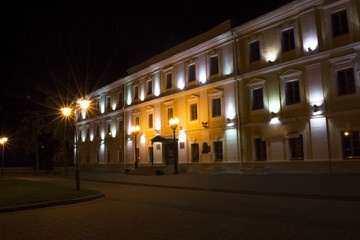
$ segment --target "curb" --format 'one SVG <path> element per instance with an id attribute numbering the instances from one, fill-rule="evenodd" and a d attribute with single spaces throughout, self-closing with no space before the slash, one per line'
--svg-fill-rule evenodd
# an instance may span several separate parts
<path id="1" fill-rule="evenodd" d="M 277 197 L 298 198 L 305 199 L 326 200 L 343 201 L 360 201 L 360 196 L 354 196 L 332 195 L 315 194 L 297 193 L 270 192 L 258 191 L 247 190 L 225 189 L 214 188 L 198 187 L 193 187 L 170 185 L 151 184 L 141 183 L 137 183 L 117 181 L 104 180 L 86 179 L 81 179 L 84 181 L 101 182 L 106 183 L 119 184 L 133 186 L 153 187 L 162 188 L 167 188 L 187 190 L 194 191 L 203 191 L 224 193 L 228 193 L 250 195 L 266 196 Z"/>
<path id="2" fill-rule="evenodd" d="M 71 204 L 79 203 L 93 200 L 105 197 L 105 194 L 96 194 L 98 195 L 94 195 L 81 198 L 72 199 L 56 201 L 44 202 L 26 205 L 22 205 L 10 207 L 0 208 L 0 213 L 10 212 L 17 211 L 21 211 L 33 209 L 43 208 L 55 206 Z"/>

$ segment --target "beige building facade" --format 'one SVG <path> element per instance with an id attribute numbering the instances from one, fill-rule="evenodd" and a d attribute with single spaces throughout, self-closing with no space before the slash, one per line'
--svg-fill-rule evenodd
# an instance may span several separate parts
<path id="1" fill-rule="evenodd" d="M 298 0 L 234 28 L 229 20 L 211 30 L 172 48 L 128 70 L 129 75 L 89 94 L 92 101 L 92 109 L 79 115 L 78 123 L 78 147 L 81 168 L 102 168 L 123 169 L 135 167 L 135 141 L 131 126 L 139 125 L 140 130 L 137 136 L 138 162 L 140 166 L 148 165 L 173 166 L 177 153 L 180 171 L 204 171 L 208 169 L 232 172 L 242 172 L 268 169 L 277 172 L 360 172 L 360 71 L 359 66 L 360 54 L 359 0 L 316 1 Z M 175 117 L 180 119 L 175 134 L 177 149 L 174 149 L 173 132 L 168 120 Z"/>

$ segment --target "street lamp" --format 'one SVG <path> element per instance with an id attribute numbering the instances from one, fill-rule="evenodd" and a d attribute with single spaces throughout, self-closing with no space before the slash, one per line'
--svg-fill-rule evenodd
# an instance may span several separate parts
<path id="1" fill-rule="evenodd" d="M 6 143 L 8 139 L 7 137 L 3 137 L 1 138 L 0 139 L 0 143 L 2 146 L 2 163 L 1 178 L 3 178 L 4 162 L 4 151 L 5 143 Z"/>
<path id="2" fill-rule="evenodd" d="M 172 130 L 173 128 L 173 133 L 174 155 L 175 155 L 174 162 L 174 174 L 178 174 L 178 157 L 177 146 L 175 134 L 175 131 L 177 127 L 178 122 L 179 124 L 179 120 L 176 116 L 175 118 L 171 118 L 169 121 L 169 125 L 170 123 Z"/>
<path id="3" fill-rule="evenodd" d="M 137 136 L 140 130 L 140 129 L 139 125 L 135 125 L 137 126 L 132 126 L 131 129 L 132 134 L 134 135 L 135 151 L 135 168 L 138 168 L 138 156 L 137 141 Z"/>
<path id="4" fill-rule="evenodd" d="M 80 191 L 80 184 L 79 167 L 78 143 L 78 136 L 77 119 L 77 115 L 76 117 L 77 112 L 77 108 L 78 106 L 76 105 L 74 110 L 74 114 L 75 132 L 75 138 L 74 145 L 76 146 L 75 167 L 75 175 L 76 187 L 76 191 Z M 80 109 L 85 110 L 88 108 L 91 102 L 90 100 L 85 99 L 78 102 L 79 104 Z M 65 117 L 69 117 L 70 116 L 73 109 L 68 107 L 65 107 L 60 109 L 62 113 Z"/>

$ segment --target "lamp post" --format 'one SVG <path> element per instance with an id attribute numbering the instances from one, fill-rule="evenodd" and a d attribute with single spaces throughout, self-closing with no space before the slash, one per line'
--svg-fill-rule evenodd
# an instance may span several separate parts
<path id="1" fill-rule="evenodd" d="M 78 106 L 76 104 L 74 111 L 75 134 L 74 146 L 75 145 L 76 147 L 75 166 L 75 175 L 76 187 L 76 191 L 80 191 L 80 184 L 79 167 L 78 143 L 78 137 L 77 118 L 77 108 Z M 78 102 L 79 104 L 80 110 L 86 110 L 89 106 L 91 102 L 90 100 L 85 99 Z M 65 108 L 61 108 L 61 110 L 62 114 L 66 117 L 68 117 L 70 116 L 73 109 L 68 107 L 63 107 Z"/>
<path id="2" fill-rule="evenodd" d="M 3 178 L 4 162 L 4 151 L 5 143 L 7 142 L 8 138 L 4 137 L 0 138 L 0 143 L 2 146 L 2 163 L 1 174 L 1 178 Z"/>
<path id="3" fill-rule="evenodd" d="M 132 126 L 131 129 L 132 134 L 134 135 L 135 155 L 135 168 L 138 168 L 138 157 L 137 142 L 137 136 L 140 130 L 140 129 L 139 125 L 135 125 L 137 126 Z"/>
<path id="4" fill-rule="evenodd" d="M 174 160 L 174 174 L 178 174 L 178 156 L 176 140 L 175 131 L 177 127 L 178 122 L 179 124 L 179 120 L 176 116 L 175 118 L 171 118 L 169 121 L 170 125 L 173 130 L 173 134 L 174 154 L 175 155 Z"/>

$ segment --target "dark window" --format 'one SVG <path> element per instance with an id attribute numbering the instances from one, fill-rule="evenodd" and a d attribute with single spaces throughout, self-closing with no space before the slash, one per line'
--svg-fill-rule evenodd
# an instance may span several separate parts
<path id="1" fill-rule="evenodd" d="M 354 77 L 354 73 L 353 68 L 347 68 L 349 69 L 345 69 L 337 71 L 336 74 L 337 84 L 338 96 L 346 95 L 351 94 L 355 94 L 356 92 L 355 81 Z"/>
<path id="2" fill-rule="evenodd" d="M 221 115 L 221 99 L 219 98 L 215 98 L 217 99 L 212 99 L 212 117 L 222 116 Z"/>
<path id="3" fill-rule="evenodd" d="M 86 137 L 87 141 L 90 137 L 90 130 L 91 129 L 87 128 Z"/>
<path id="4" fill-rule="evenodd" d="M 172 75 L 173 74 L 169 73 L 167 75 L 166 73 L 166 78 L 167 84 L 166 85 L 166 89 L 172 88 Z"/>
<path id="5" fill-rule="evenodd" d="M 119 132 L 122 133 L 124 132 L 124 123 L 122 119 L 120 122 L 119 120 Z"/>
<path id="6" fill-rule="evenodd" d="M 107 162 L 110 163 L 111 158 L 110 153 L 110 149 L 108 149 L 107 152 Z"/>
<path id="7" fill-rule="evenodd" d="M 97 100 L 96 103 L 96 111 L 99 112 L 100 111 L 99 100 Z"/>
<path id="8" fill-rule="evenodd" d="M 96 137 L 99 137 L 99 126 L 96 126 Z"/>
<path id="9" fill-rule="evenodd" d="M 139 117 L 135 117 L 135 125 L 139 125 Z"/>
<path id="10" fill-rule="evenodd" d="M 194 162 L 199 162 L 199 144 L 197 143 L 193 144 L 191 144 L 191 161 Z"/>
<path id="11" fill-rule="evenodd" d="M 135 86 L 134 89 L 134 100 L 137 100 L 138 98 L 138 86 Z"/>
<path id="12" fill-rule="evenodd" d="M 286 52 L 295 49 L 294 32 L 294 30 L 293 29 L 289 29 L 282 32 L 282 52 Z"/>
<path id="13" fill-rule="evenodd" d="M 290 138 L 289 140 L 290 158 L 292 160 L 302 160 L 304 159 L 303 142 L 303 138 L 300 134 L 298 138 Z"/>
<path id="14" fill-rule="evenodd" d="M 169 121 L 172 117 L 173 119 L 173 108 L 168 108 L 168 119 Z"/>
<path id="15" fill-rule="evenodd" d="M 149 128 L 153 128 L 153 114 L 149 114 L 148 117 L 148 124 Z"/>
<path id="16" fill-rule="evenodd" d="M 214 56 L 210 58 L 210 75 L 215 75 L 219 73 L 218 64 L 218 56 Z"/>
<path id="17" fill-rule="evenodd" d="M 90 154 L 88 151 L 86 154 L 86 163 L 89 163 L 90 161 Z"/>
<path id="18" fill-rule="evenodd" d="M 110 124 L 109 122 L 107 125 L 107 132 L 109 136 L 111 135 L 111 131 Z"/>
<path id="19" fill-rule="evenodd" d="M 152 93 L 152 81 L 148 81 L 147 84 L 147 95 L 151 95 Z"/>
<path id="20" fill-rule="evenodd" d="M 359 131 L 350 131 L 346 132 L 342 132 L 342 139 L 343 157 L 346 158 L 360 158 L 360 144 Z"/>
<path id="21" fill-rule="evenodd" d="M 263 88 L 259 88 L 257 89 L 253 89 L 252 92 L 252 110 L 257 110 L 262 109 L 264 108 L 263 99 Z"/>
<path id="22" fill-rule="evenodd" d="M 300 102 L 300 96 L 299 81 L 297 80 L 293 81 L 290 81 L 286 82 L 286 86 L 285 84 L 286 90 L 286 105 L 288 105 L 295 104 Z"/>
<path id="23" fill-rule="evenodd" d="M 121 163 L 123 162 L 123 155 L 121 147 L 118 151 L 118 162 Z"/>
<path id="24" fill-rule="evenodd" d="M 264 141 L 260 138 L 256 138 L 255 140 L 254 138 L 254 144 L 255 160 L 258 161 L 266 161 L 267 159 L 266 145 L 266 141 Z"/>
<path id="25" fill-rule="evenodd" d="M 223 149 L 222 142 L 220 141 L 216 141 L 218 142 L 214 142 L 214 160 L 217 161 L 222 161 L 223 159 Z"/>
<path id="26" fill-rule="evenodd" d="M 107 110 L 111 110 L 111 99 L 109 95 L 107 98 Z"/>
<path id="27" fill-rule="evenodd" d="M 260 60 L 260 56 L 259 41 L 256 41 L 249 44 L 249 61 L 252 62 Z"/>
<path id="28" fill-rule="evenodd" d="M 191 82 L 195 81 L 196 79 L 195 65 L 193 64 L 194 65 L 190 65 L 188 68 L 188 81 Z"/>
<path id="29" fill-rule="evenodd" d="M 342 11 L 338 12 L 331 15 L 331 20 L 333 35 L 333 37 L 339 36 L 345 34 L 349 32 L 346 9 Z"/>
<path id="30" fill-rule="evenodd" d="M 198 119 L 197 112 L 197 104 L 191 104 L 190 107 L 190 121 L 193 121 Z"/>
<path id="31" fill-rule="evenodd" d="M 121 92 L 119 92 L 118 97 L 118 106 L 120 109 L 123 105 L 123 93 Z"/>

